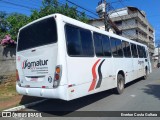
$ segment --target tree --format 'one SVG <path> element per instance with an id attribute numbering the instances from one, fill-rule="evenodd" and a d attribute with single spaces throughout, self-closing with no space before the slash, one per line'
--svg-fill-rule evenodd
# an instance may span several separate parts
<path id="1" fill-rule="evenodd" d="M 65 4 L 61 4 L 57 1 L 59 0 L 43 0 L 42 2 L 42 6 L 39 11 L 37 10 L 33 10 L 31 15 L 30 17 L 30 21 L 46 16 L 51 14 L 58 13 L 62 14 L 67 16 L 81 21 L 86 23 L 88 22 L 88 18 L 86 16 L 85 12 L 78 12 L 76 7 L 69 7 L 67 3 Z"/>
<path id="2" fill-rule="evenodd" d="M 12 39 L 16 41 L 17 39 L 17 35 L 20 28 L 25 25 L 29 22 L 29 17 L 28 17 L 25 15 L 17 13 L 13 13 L 9 15 L 6 19 L 6 20 L 8 23 L 8 34 L 10 34 L 12 38 Z"/>
<path id="3" fill-rule="evenodd" d="M 8 24 L 6 20 L 7 15 L 8 14 L 2 11 L 0 11 L 0 40 L 3 39 L 7 32 L 7 28 Z"/>
<path id="4" fill-rule="evenodd" d="M 32 14 L 29 17 L 25 15 L 17 13 L 13 13 L 8 15 L 4 12 L 0 12 L 0 42 L 3 38 L 5 42 L 5 37 L 6 35 L 10 35 L 10 36 L 15 42 L 17 39 L 18 30 L 23 26 L 32 21 L 45 16 L 56 13 L 59 13 L 70 17 L 81 21 L 86 23 L 88 22 L 88 18 L 86 16 L 85 12 L 78 12 L 76 7 L 68 7 L 70 6 L 66 3 L 67 4 L 61 4 L 57 1 L 59 0 L 43 0 L 42 3 L 42 7 L 41 5 L 40 10 L 32 10 Z"/>

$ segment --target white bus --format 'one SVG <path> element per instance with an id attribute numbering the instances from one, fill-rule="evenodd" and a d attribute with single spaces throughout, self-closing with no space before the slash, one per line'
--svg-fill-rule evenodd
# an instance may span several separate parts
<path id="1" fill-rule="evenodd" d="M 35 96 L 47 98 L 55 98 L 62 99 L 67 101 L 82 97 L 87 95 L 92 94 L 110 89 L 115 88 L 120 95 L 123 92 L 125 84 L 138 78 L 142 77 L 146 78 L 149 73 L 151 73 L 151 66 L 147 46 L 120 36 L 104 31 L 92 26 L 73 19 L 60 14 L 53 14 L 34 21 L 21 28 L 18 35 L 18 42 L 16 58 L 17 73 L 17 81 L 16 88 L 18 93 L 24 95 Z"/>

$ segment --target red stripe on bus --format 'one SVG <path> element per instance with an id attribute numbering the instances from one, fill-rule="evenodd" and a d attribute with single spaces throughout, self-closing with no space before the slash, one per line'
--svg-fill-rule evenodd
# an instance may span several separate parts
<path id="1" fill-rule="evenodd" d="M 92 69 L 92 73 L 93 79 L 89 89 L 89 91 L 93 90 L 96 84 L 97 74 L 96 76 L 96 71 L 95 70 L 97 65 L 100 60 L 101 59 L 97 60 L 95 64 L 93 65 Z"/>

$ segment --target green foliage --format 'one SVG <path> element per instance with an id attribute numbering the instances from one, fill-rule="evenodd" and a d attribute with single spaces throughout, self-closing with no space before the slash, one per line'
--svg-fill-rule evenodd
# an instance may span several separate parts
<path id="1" fill-rule="evenodd" d="M 77 8 L 75 7 L 69 7 L 67 3 L 63 5 L 64 4 L 59 4 L 58 0 L 43 0 L 42 3 L 42 7 L 41 5 L 40 10 L 31 10 L 32 14 L 28 17 L 25 15 L 17 13 L 13 13 L 8 15 L 4 12 L 0 12 L 0 42 L 3 39 L 6 34 L 10 34 L 12 38 L 12 39 L 16 41 L 17 39 L 18 30 L 23 26 L 32 21 L 45 16 L 56 13 L 59 13 L 67 16 L 81 21 L 86 23 L 88 22 L 88 18 L 87 18 L 85 13 L 83 12 L 81 13 L 77 12 Z"/>
<path id="2" fill-rule="evenodd" d="M 7 14 L 5 12 L 1 11 L 0 14 L 0 40 L 3 39 L 7 32 L 7 28 L 8 24 L 6 20 Z"/>
<path id="3" fill-rule="evenodd" d="M 18 31 L 21 27 L 25 25 L 29 22 L 29 18 L 25 15 L 16 13 L 13 13 L 9 15 L 6 20 L 8 23 L 8 32 L 12 37 L 15 41 L 17 39 L 17 35 Z"/>
<path id="4" fill-rule="evenodd" d="M 67 3 L 63 5 L 63 4 L 58 3 L 58 0 L 43 0 L 42 2 L 42 6 L 39 11 L 37 10 L 33 10 L 31 16 L 31 21 L 45 16 L 56 13 L 59 13 L 67 16 L 81 21 L 86 23 L 88 22 L 88 18 L 86 16 L 85 12 L 80 13 L 78 12 L 76 7 L 69 7 Z"/>

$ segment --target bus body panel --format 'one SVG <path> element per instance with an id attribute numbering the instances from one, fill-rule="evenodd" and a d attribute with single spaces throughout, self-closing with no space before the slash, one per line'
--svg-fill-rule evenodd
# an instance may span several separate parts
<path id="1" fill-rule="evenodd" d="M 86 58 L 88 59 L 84 58 L 76 57 L 75 58 L 67 57 L 68 79 L 68 85 L 71 85 L 72 87 L 68 89 L 70 99 L 74 99 L 79 97 L 86 96 L 84 95 L 95 93 L 95 91 L 105 91 L 103 90 L 114 88 L 116 85 L 115 79 L 115 75 L 113 69 L 113 67 L 112 58 Z M 102 75 L 102 76 L 100 75 L 101 73 Z M 72 91 L 73 89 L 73 93 Z M 80 62 L 77 62 L 78 61 Z"/>
<path id="2" fill-rule="evenodd" d="M 18 58 L 16 58 L 21 60 L 17 61 L 17 65 L 20 79 L 21 79 L 21 86 L 23 87 L 27 86 L 34 87 L 39 87 L 46 86 L 49 88 L 53 88 L 53 81 L 55 69 L 55 67 L 57 63 L 57 58 L 54 56 L 57 56 L 57 45 L 46 45 L 48 46 L 38 48 L 34 48 L 35 52 L 32 52 L 32 49 L 21 52 L 18 52 L 17 55 Z M 48 52 L 51 51 L 53 52 Z"/>
<path id="3" fill-rule="evenodd" d="M 138 77 L 141 77 L 145 75 L 145 58 L 139 58 L 138 61 L 137 65 L 138 63 Z"/>
<path id="4" fill-rule="evenodd" d="M 145 62 L 145 58 L 135 58 L 131 57 L 129 58 L 121 57 L 123 58 L 108 57 L 110 58 L 104 57 L 98 57 L 95 55 L 91 57 L 77 57 L 69 56 L 67 52 L 67 46 L 65 32 L 65 25 L 70 24 L 82 28 L 86 29 L 91 31 L 93 36 L 93 31 L 104 35 L 133 43 L 138 45 L 145 46 L 141 44 L 111 33 L 101 30 L 97 29 L 97 28 L 78 21 L 59 14 L 55 14 L 48 16 L 35 21 L 27 25 L 32 25 L 32 24 L 47 18 L 50 17 L 54 17 L 56 22 L 57 28 L 57 33 L 58 39 L 56 43 L 31 49 L 25 51 L 17 52 L 17 68 L 20 76 L 20 80 L 22 87 L 17 82 L 16 86 L 18 93 L 25 95 L 37 96 L 41 97 L 52 98 L 57 98 L 65 100 L 72 100 L 80 97 L 99 92 L 113 88 L 117 87 L 117 76 L 120 71 L 124 72 L 125 82 L 126 83 L 145 75 L 145 67 L 147 66 L 150 73 L 151 71 L 149 56 L 148 55 L 147 62 Z M 34 61 L 38 61 L 39 59 L 43 59 L 48 60 L 47 66 L 48 68 L 48 73 L 38 75 L 31 72 L 31 70 L 23 70 L 22 65 L 24 60 L 28 60 L 30 62 Z M 60 83 L 57 88 L 53 88 L 53 83 L 55 73 L 55 69 L 57 65 L 62 65 L 62 73 Z M 35 81 L 31 81 L 31 78 L 28 82 L 25 77 L 27 76 L 35 78 L 40 75 L 45 76 L 44 81 L 46 82 Z M 51 76 L 53 81 L 49 83 L 50 79 L 48 78 Z M 22 62 L 19 61 L 19 56 L 22 57 Z M 48 88 L 42 88 L 42 86 L 48 86 Z M 34 52 L 31 51 L 35 49 L 37 50 Z M 26 86 L 29 85 L 29 87 Z"/>
<path id="5" fill-rule="evenodd" d="M 37 47 L 21 51 L 17 51 L 16 60 L 17 58 L 16 64 L 19 75 L 20 82 L 16 85 L 17 92 L 24 95 L 35 96 L 50 98 L 58 98 L 66 100 L 68 100 L 68 94 L 66 90 L 68 88 L 67 84 L 66 63 L 66 58 L 65 49 L 61 49 L 65 47 L 64 38 L 65 37 L 61 35 L 64 34 L 63 30 L 64 30 L 61 23 L 62 22 L 61 17 L 60 15 L 57 15 L 55 20 L 57 24 L 57 34 L 58 38 L 57 43 L 55 43 L 47 45 Z M 53 83 L 55 75 L 55 70 L 56 66 L 60 66 L 58 65 L 62 66 L 62 73 L 60 81 L 59 87 L 55 88 L 53 88 Z M 34 23 L 38 22 L 38 20 L 35 21 L 31 24 L 31 23 L 28 25 L 34 25 Z M 47 20 L 47 17 L 43 18 Z M 53 15 L 49 17 L 54 17 Z M 44 19 L 39 19 L 42 20 Z"/>
<path id="6" fill-rule="evenodd" d="M 116 79 L 117 81 L 117 76 L 118 72 L 122 71 L 124 73 L 125 81 L 126 82 L 128 82 L 128 79 L 133 79 L 131 78 L 126 77 L 130 74 L 130 70 L 127 70 L 129 69 L 127 68 L 132 66 L 132 61 L 130 59 L 129 62 L 131 61 L 131 63 L 128 64 L 127 62 L 122 59 L 124 58 L 116 58 L 114 59 L 113 60 L 114 65 L 113 63 L 114 70 L 115 72 L 114 73 L 116 77 L 115 78 L 115 82 L 117 83 Z M 127 57 L 126 60 L 128 59 Z"/>
<path id="7" fill-rule="evenodd" d="M 53 98 L 62 99 L 68 101 L 67 94 L 68 94 L 66 90 L 67 88 L 68 90 L 68 86 L 67 85 L 61 86 L 57 87 L 59 88 L 54 89 L 50 89 L 34 88 L 30 88 L 20 87 L 17 83 L 16 85 L 16 89 L 18 93 L 24 95 L 33 96 L 47 98 Z"/>

